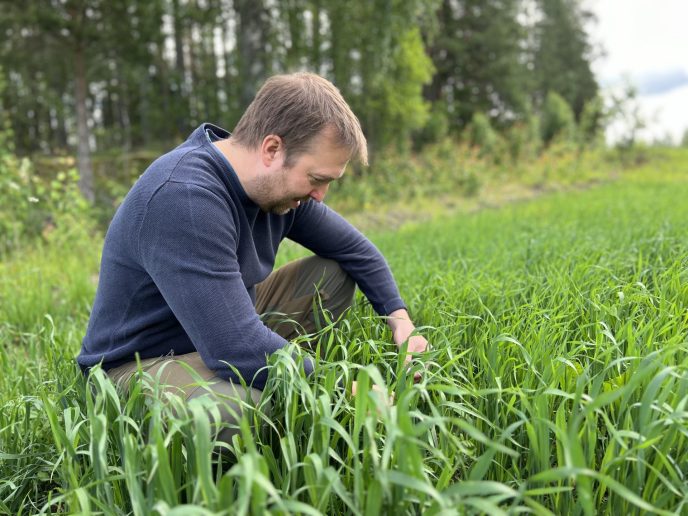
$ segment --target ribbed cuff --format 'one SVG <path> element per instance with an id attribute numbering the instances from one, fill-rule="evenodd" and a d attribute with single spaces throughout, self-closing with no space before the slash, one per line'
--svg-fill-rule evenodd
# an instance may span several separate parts
<path id="1" fill-rule="evenodd" d="M 389 301 L 381 305 L 373 305 L 373 307 L 377 313 L 381 316 L 387 316 L 393 312 L 399 309 L 407 309 L 407 307 L 400 297 Z"/>

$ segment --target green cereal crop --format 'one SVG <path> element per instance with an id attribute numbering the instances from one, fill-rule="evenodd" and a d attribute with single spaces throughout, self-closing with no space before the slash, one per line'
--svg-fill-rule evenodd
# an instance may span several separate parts
<path id="1" fill-rule="evenodd" d="M 207 405 L 197 399 L 186 407 L 174 398 L 164 405 L 149 395 L 157 386 L 143 376 L 128 397 L 121 397 L 102 372 L 95 372 L 88 385 L 73 365 L 94 287 L 87 279 L 96 272 L 99 241 L 78 250 L 49 248 L 18 262 L 0 263 L 0 513 L 189 514 L 498 514 L 673 514 L 688 511 L 688 206 L 688 165 L 674 158 L 588 191 L 551 194 L 533 201 L 403 228 L 373 238 L 388 258 L 406 301 L 433 349 L 414 360 L 411 372 L 405 370 L 384 323 L 362 299 L 336 327 L 330 320 L 315 339 L 326 352 L 309 379 L 302 374 L 299 353 L 279 352 L 270 360 L 271 375 L 261 403 L 246 412 L 234 441 L 219 459 Z M 374 384 L 395 397 L 392 406 L 368 388 Z M 357 380 L 359 393 L 353 398 L 344 387 Z M 423 370 L 422 382 L 412 383 L 415 368 Z M 55 265 L 54 256 L 71 256 Z"/>

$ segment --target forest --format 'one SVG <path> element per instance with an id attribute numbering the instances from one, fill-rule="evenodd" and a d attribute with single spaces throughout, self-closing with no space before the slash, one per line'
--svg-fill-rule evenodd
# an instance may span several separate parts
<path id="1" fill-rule="evenodd" d="M 273 74 L 301 70 L 317 72 L 335 83 L 362 123 L 373 157 L 384 150 L 407 151 L 448 137 L 465 135 L 472 144 L 492 144 L 498 133 L 512 132 L 510 141 L 537 140 L 545 145 L 557 134 L 578 127 L 580 140 L 592 143 L 601 133 L 605 115 L 591 64 L 596 52 L 586 32 L 593 16 L 576 0 L 284 0 L 29 0 L 25 2 L 4 2 L 0 30 L 4 36 L 0 47 L 3 117 L 12 125 L 14 150 L 21 155 L 76 155 L 83 195 L 93 200 L 93 155 L 170 147 L 188 135 L 200 122 L 211 121 L 231 130 L 263 80 Z"/>

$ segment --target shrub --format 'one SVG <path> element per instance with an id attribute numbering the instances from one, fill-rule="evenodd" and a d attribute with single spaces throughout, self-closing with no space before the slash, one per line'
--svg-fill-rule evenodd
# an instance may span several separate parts
<path id="1" fill-rule="evenodd" d="M 79 192 L 77 184 L 78 174 L 74 169 L 58 173 L 52 180 L 42 180 L 34 172 L 31 162 L 27 158 L 19 159 L 5 148 L 0 148 L 0 255 L 4 255 L 18 248 L 25 242 L 38 238 L 46 239 L 55 237 L 55 232 L 64 236 L 71 233 L 77 224 L 90 229 L 92 219 L 89 205 Z"/>
<path id="2" fill-rule="evenodd" d="M 540 128 L 538 116 L 530 115 L 525 120 L 514 123 L 505 133 L 506 143 L 511 163 L 517 163 L 521 161 L 531 161 L 535 159 L 540 149 L 541 144 L 540 137 Z"/>
<path id="3" fill-rule="evenodd" d="M 498 143 L 498 133 L 493 129 L 489 119 L 485 114 L 477 112 L 473 116 L 472 120 L 467 129 L 467 137 L 468 141 L 472 146 L 480 148 L 480 153 L 481 157 L 492 153 L 496 150 Z"/>
<path id="4" fill-rule="evenodd" d="M 414 146 L 416 150 L 421 150 L 424 146 L 441 141 L 446 138 L 449 132 L 449 123 L 446 105 L 443 101 L 436 101 L 432 106 L 427 120 L 423 128 L 414 135 Z"/>
<path id="5" fill-rule="evenodd" d="M 554 139 L 573 140 L 575 137 L 575 121 L 573 111 L 564 99 L 558 94 L 553 92 L 549 92 L 542 110 L 541 121 L 541 137 L 544 144 L 549 145 Z"/>
<path id="6" fill-rule="evenodd" d="M 602 99 L 599 97 L 595 97 L 586 102 L 583 108 L 580 120 L 578 133 L 579 147 L 596 146 L 601 143 L 604 143 L 604 128 L 606 116 Z"/>

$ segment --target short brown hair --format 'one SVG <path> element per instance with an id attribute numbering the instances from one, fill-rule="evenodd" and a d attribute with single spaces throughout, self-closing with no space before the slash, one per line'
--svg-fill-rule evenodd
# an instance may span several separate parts
<path id="1" fill-rule="evenodd" d="M 285 148 L 285 162 L 288 167 L 298 155 L 309 151 L 314 138 L 321 134 L 323 130 L 329 129 L 334 138 L 334 143 L 350 150 L 350 156 L 367 165 L 367 150 L 366 141 L 357 118 L 351 110 L 339 91 L 331 82 L 313 73 L 300 72 L 286 75 L 277 75 L 268 79 L 258 92 L 238 123 L 231 138 L 245 147 L 253 149 L 259 147 L 266 136 L 274 134 L 282 138 Z"/>

